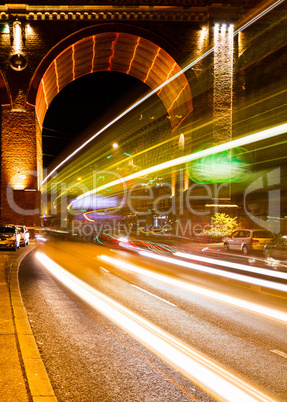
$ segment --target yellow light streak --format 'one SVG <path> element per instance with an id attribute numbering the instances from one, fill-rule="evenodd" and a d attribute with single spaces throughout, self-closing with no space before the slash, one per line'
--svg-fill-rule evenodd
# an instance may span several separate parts
<path id="1" fill-rule="evenodd" d="M 159 274 L 119 260 L 102 254 L 98 259 L 122 269 L 131 271 L 150 278 L 167 284 L 173 286 L 205 296 L 234 306 L 240 308 L 262 315 L 269 318 L 278 320 L 287 323 L 287 313 L 279 311 L 230 296 L 211 290 L 203 288 L 181 280 L 175 279 L 166 275 Z M 148 252 L 140 252 L 140 254 L 148 257 L 155 258 L 156 255 Z M 158 256 L 161 257 L 161 261 L 165 261 L 164 256 Z M 185 267 L 189 266 L 186 263 Z"/>
<path id="2" fill-rule="evenodd" d="M 83 212 L 83 216 L 89 221 L 94 222 L 96 221 L 92 219 L 87 216 L 89 214 L 97 213 L 101 212 L 105 212 L 103 213 L 107 214 L 112 211 L 115 210 L 119 209 L 119 206 L 115 206 L 117 207 L 104 208 L 95 210 L 88 211 L 84 213 Z"/>
<path id="3" fill-rule="evenodd" d="M 126 163 L 130 160 L 135 158 L 139 156 L 161 147 L 166 144 L 171 143 L 176 139 L 178 139 L 179 135 L 175 135 L 157 144 L 151 146 L 147 149 L 145 149 L 134 154 L 131 157 L 125 158 L 111 165 L 109 165 L 108 169 L 111 170 L 121 165 Z M 74 177 L 75 171 L 75 167 L 70 165 L 66 167 L 65 174 L 64 170 L 60 173 L 64 176 L 63 180 L 67 181 L 69 177 Z M 81 162 L 74 161 L 78 164 L 78 168 L 77 172 L 82 173 L 84 169 L 91 165 L 93 161 L 85 159 L 80 161 Z M 196 132 L 205 128 L 211 124 L 211 122 L 206 122 L 199 125 L 196 128 L 185 131 L 185 134 L 191 134 Z M 286 93 L 286 90 L 283 90 L 276 93 L 266 97 L 259 102 L 270 100 L 275 97 Z M 249 108 L 258 104 L 258 102 L 254 102 L 254 103 L 246 105 L 241 109 L 239 111 L 240 113 Z M 277 113 L 279 108 L 287 105 L 285 104 L 279 106 L 281 107 L 268 109 L 268 113 L 273 114 Z M 251 117 L 244 119 L 247 121 L 252 118 L 256 118 L 260 120 L 263 113 L 257 115 L 255 114 Z M 259 150 L 264 149 L 270 147 L 270 145 L 267 147 L 256 148 Z M 219 120 L 219 118 L 215 118 L 217 119 L 213 119 L 213 123 Z M 90 150 L 85 152 L 91 153 L 93 149 L 88 149 Z M 257 164 L 265 162 L 263 161 L 257 162 Z M 249 164 L 249 166 L 254 165 L 254 164 Z M 70 173 L 66 172 L 68 169 Z M 201 138 L 204 139 L 203 135 Z M 279 145 L 280 143 L 275 144 Z"/>
<path id="4" fill-rule="evenodd" d="M 167 111 L 169 114 L 171 109 L 175 103 L 180 97 L 182 93 L 185 89 L 187 85 L 189 85 L 187 82 L 185 85 L 181 90 L 177 96 L 173 101 L 170 106 L 167 110 Z"/>
<path id="5" fill-rule="evenodd" d="M 76 46 L 72 45 L 72 67 L 73 65 L 72 70 L 73 76 L 73 80 L 75 80 L 75 47 Z"/>
<path id="6" fill-rule="evenodd" d="M 138 152 L 129 157 L 123 159 L 111 165 L 109 165 L 108 169 L 111 170 L 114 168 L 126 163 L 131 160 L 132 160 L 137 157 L 162 146 L 166 144 L 170 143 L 176 139 L 179 138 L 180 133 L 179 135 L 173 136 L 163 141 L 148 148 Z M 81 161 L 81 168 L 78 169 L 78 171 L 82 171 L 83 168 L 85 168 L 91 164 L 90 160 L 84 166 Z M 75 171 L 73 167 L 70 175 L 66 176 L 66 178 L 69 177 L 74 176 Z M 202 125 L 200 128 L 204 127 L 204 125 Z"/>
<path id="7" fill-rule="evenodd" d="M 138 37 L 136 45 L 134 49 L 133 56 L 130 62 L 128 72 L 127 70 L 127 74 L 130 74 L 130 71 L 132 67 L 132 65 L 136 55 L 137 49 L 140 43 L 140 37 Z"/>
<path id="8" fill-rule="evenodd" d="M 111 49 L 112 51 L 112 53 L 109 59 L 109 65 L 108 70 L 111 71 L 112 61 L 113 58 L 115 53 L 115 46 L 119 35 L 117 32 L 115 35 L 115 39 L 112 43 Z"/>
<path id="9" fill-rule="evenodd" d="M 158 48 L 156 55 L 155 55 L 151 65 L 147 73 L 146 77 L 143 82 L 146 83 L 153 68 L 156 60 L 160 52 L 160 48 Z"/>
<path id="10" fill-rule="evenodd" d="M 226 369 L 177 338 L 162 330 L 157 326 L 146 320 L 105 295 L 99 292 L 78 278 L 66 271 L 43 253 L 37 252 L 36 255 L 37 259 L 45 266 L 47 270 L 73 292 L 99 311 L 137 340 L 173 367 L 180 371 L 186 377 L 197 384 L 206 391 L 220 400 L 238 402 L 256 402 L 260 401 L 270 402 L 273 400 L 257 389 L 253 387 L 231 373 Z"/>
<path id="11" fill-rule="evenodd" d="M 88 218 L 86 214 L 88 213 L 86 211 L 84 214 L 83 212 L 83 216 L 86 217 L 84 218 L 91 222 L 95 222 L 95 220 Z"/>
<path id="12" fill-rule="evenodd" d="M 164 87 L 182 74 L 184 73 L 209 55 L 214 52 L 215 47 L 212 47 L 206 52 L 200 56 L 195 60 L 182 69 L 177 73 L 173 76 L 168 79 L 160 85 L 138 101 L 128 108 L 105 126 L 92 136 L 74 151 L 54 168 L 43 180 L 41 184 L 44 184 L 55 172 L 75 155 L 79 152 L 87 145 L 116 122 L 120 120 L 124 116 L 151 97 L 153 95 L 160 91 Z M 268 7 L 247 23 L 233 33 L 233 37 L 244 30 L 263 16 L 286 0 L 279 0 Z M 130 70 L 129 68 L 128 74 Z"/>
<path id="13" fill-rule="evenodd" d="M 47 110 L 49 106 L 47 98 L 47 95 L 45 90 L 45 86 L 43 78 L 42 77 L 41 83 L 42 81 L 42 86 L 45 100 L 46 106 L 46 110 Z"/>
<path id="14" fill-rule="evenodd" d="M 170 78 L 173 72 L 176 67 L 177 63 L 175 62 L 172 68 L 169 72 L 166 78 L 166 81 Z M 162 87 L 157 93 L 158 97 L 163 89 Z"/>
<path id="15" fill-rule="evenodd" d="M 79 196 L 73 201 L 69 204 L 68 208 L 71 208 L 74 202 L 85 197 L 99 192 L 103 190 L 136 178 L 166 169 L 192 161 L 224 151 L 234 148 L 257 142 L 265 139 L 269 139 L 279 135 L 285 134 L 287 131 L 287 123 L 281 125 L 264 130 L 256 133 L 209 148 L 195 153 L 174 159 L 151 167 L 122 178 L 118 179 L 87 192 Z"/>
<path id="16" fill-rule="evenodd" d="M 91 73 L 95 72 L 94 71 L 94 66 L 96 54 L 96 38 L 94 34 L 93 39 L 93 55 L 92 60 Z"/>
<path id="17" fill-rule="evenodd" d="M 58 94 L 60 90 L 59 87 L 59 79 L 57 65 L 57 61 L 55 58 L 54 62 L 54 66 L 55 70 L 56 80 L 57 92 Z"/>

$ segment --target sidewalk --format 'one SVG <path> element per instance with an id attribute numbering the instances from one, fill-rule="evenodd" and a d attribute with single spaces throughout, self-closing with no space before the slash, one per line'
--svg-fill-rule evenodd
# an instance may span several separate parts
<path id="1" fill-rule="evenodd" d="M 14 254 L 0 254 L 0 364 L 0 400 L 4 402 L 24 402 L 28 401 L 41 402 L 45 400 L 47 402 L 56 402 L 57 400 L 54 393 L 33 336 L 26 312 L 23 305 L 19 289 L 18 280 L 18 269 L 21 262 L 25 255 L 31 251 L 34 247 L 28 246 L 24 253 L 17 257 L 18 252 Z"/>

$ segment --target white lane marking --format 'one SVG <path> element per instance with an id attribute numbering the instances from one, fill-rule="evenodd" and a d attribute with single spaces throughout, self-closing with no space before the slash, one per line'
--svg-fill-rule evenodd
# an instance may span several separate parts
<path id="1" fill-rule="evenodd" d="M 227 303 L 236 307 L 242 308 L 270 318 L 279 320 L 285 323 L 287 322 L 287 312 L 283 312 L 251 302 L 231 296 L 220 293 L 212 290 L 206 289 L 188 282 L 187 282 L 164 275 L 153 272 L 139 267 L 133 264 L 127 263 L 120 260 L 104 255 L 96 257 L 113 266 L 142 275 L 173 286 L 193 292 L 200 295 L 209 297 L 222 302 Z"/>
<path id="2" fill-rule="evenodd" d="M 274 277 L 283 279 L 287 280 L 287 273 L 279 271 L 274 271 L 269 269 L 257 267 L 253 267 L 249 265 L 240 264 L 238 263 L 234 263 L 230 261 L 226 261 L 212 258 L 208 257 L 204 257 L 186 253 L 178 252 L 177 252 L 173 255 L 177 256 L 203 262 L 205 263 L 214 264 L 217 266 L 223 266 L 229 268 L 234 268 L 245 272 L 249 272 L 258 273 L 262 275 Z"/>
<path id="3" fill-rule="evenodd" d="M 287 284 L 276 282 L 271 281 L 254 277 L 248 277 L 244 275 L 240 274 L 234 273 L 227 271 L 218 270 L 217 268 L 202 266 L 197 263 L 191 263 L 186 261 L 151 253 L 152 252 L 140 251 L 139 254 L 147 257 L 174 264 L 193 269 L 199 271 L 204 272 L 222 277 L 227 277 L 225 278 L 234 279 L 243 282 L 260 286 L 271 289 L 279 290 L 280 291 L 287 292 Z M 177 256 L 180 253 L 176 253 Z"/>
<path id="4" fill-rule="evenodd" d="M 106 316 L 109 319 L 140 342 L 150 350 L 181 373 L 190 380 L 197 383 L 197 384 L 216 399 L 222 401 L 243 402 L 274 402 L 274 400 L 226 370 L 220 365 L 204 356 L 193 348 L 165 331 L 119 304 L 62 268 L 43 253 L 37 252 L 36 257 L 43 264 L 50 274 L 54 276 L 68 287 L 80 297 Z"/>
<path id="5" fill-rule="evenodd" d="M 287 359 L 287 354 L 281 351 L 277 350 L 272 350 L 270 351 L 281 356 Z"/>
<path id="6" fill-rule="evenodd" d="M 102 267 L 100 267 L 102 270 L 108 273 L 110 272 L 106 269 Z"/>
<path id="7" fill-rule="evenodd" d="M 176 306 L 176 304 L 170 302 L 154 294 L 150 293 L 150 292 L 139 287 L 135 285 L 130 285 L 152 296 L 160 300 L 173 306 Z"/>

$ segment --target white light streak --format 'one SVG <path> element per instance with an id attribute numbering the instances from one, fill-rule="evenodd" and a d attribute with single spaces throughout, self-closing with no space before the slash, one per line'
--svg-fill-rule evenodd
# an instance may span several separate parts
<path id="1" fill-rule="evenodd" d="M 287 273 L 282 272 L 274 271 L 267 269 L 257 267 L 253 267 L 248 265 L 241 264 L 229 262 L 230 261 L 219 260 L 207 257 L 198 256 L 196 255 L 179 252 L 174 253 L 174 255 L 179 257 L 186 258 L 193 260 L 199 261 L 210 264 L 215 264 L 224 267 L 232 268 L 243 271 L 247 272 L 251 272 L 270 277 L 279 278 L 287 280 Z"/>
<path id="2" fill-rule="evenodd" d="M 199 271 L 204 272 L 226 278 L 231 279 L 237 280 L 242 282 L 264 287 L 284 292 L 287 292 L 287 285 L 266 280 L 257 278 L 249 277 L 239 274 L 226 271 L 222 271 L 215 268 L 207 267 L 200 265 L 160 255 L 144 251 L 141 251 L 138 253 L 147 257 L 155 259 L 173 264 L 189 268 Z"/>
<path id="3" fill-rule="evenodd" d="M 213 361 L 189 346 L 133 312 L 96 290 L 62 268 L 43 253 L 37 252 L 36 255 L 38 260 L 45 266 L 48 271 L 80 297 L 103 314 L 169 364 L 178 370 L 189 379 L 196 382 L 202 388 L 220 400 L 224 401 L 243 402 L 256 402 L 260 401 L 271 402 L 272 399 L 234 375 Z"/>
<path id="4" fill-rule="evenodd" d="M 121 269 L 122 269 L 131 271 L 167 284 L 169 285 L 178 287 L 201 295 L 209 297 L 222 302 L 227 303 L 236 307 L 242 308 L 247 310 L 270 318 L 279 320 L 285 323 L 287 322 L 287 313 L 282 312 L 250 302 L 235 298 L 235 297 L 228 296 L 221 293 L 203 288 L 181 280 L 175 279 L 166 275 L 162 275 L 119 260 L 105 255 L 102 255 L 97 258 Z M 141 255 L 145 255 L 149 257 L 154 258 L 153 254 L 146 252 L 140 252 Z M 185 262 L 185 264 L 190 264 L 189 269 L 192 265 L 196 266 L 197 265 Z M 164 262 L 166 257 L 162 257 Z"/>
<path id="5" fill-rule="evenodd" d="M 43 180 L 41 184 L 43 185 L 48 179 L 50 177 L 62 166 L 80 151 L 87 145 L 102 133 L 127 114 L 132 110 L 155 94 L 165 86 L 171 82 L 179 76 L 184 73 L 202 60 L 214 51 L 215 47 L 214 46 L 195 60 L 189 64 L 176 74 L 171 77 L 138 101 L 123 112 L 91 137 L 73 152 L 53 169 Z M 233 33 L 233 36 L 235 36 L 240 32 L 241 32 L 280 4 L 286 0 L 279 0 L 273 4 L 260 13 Z"/>
<path id="6" fill-rule="evenodd" d="M 205 207 L 217 207 L 232 208 L 238 208 L 239 206 L 235 204 L 205 204 Z"/>
<path id="7" fill-rule="evenodd" d="M 270 351 L 281 356 L 282 357 L 286 358 L 287 360 L 287 354 L 281 351 L 277 350 L 272 350 Z"/>

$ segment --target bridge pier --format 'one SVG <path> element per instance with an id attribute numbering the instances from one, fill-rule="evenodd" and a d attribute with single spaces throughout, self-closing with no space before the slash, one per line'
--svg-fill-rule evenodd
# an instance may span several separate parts
<path id="1" fill-rule="evenodd" d="M 9 105 L 1 107 L 1 184 L 0 217 L 1 221 L 12 223 L 23 223 L 30 226 L 38 224 L 39 178 L 41 163 L 41 135 L 37 134 L 35 112 L 35 107 L 30 105 L 25 105 L 25 109 L 11 109 Z"/>
<path id="2" fill-rule="evenodd" d="M 173 134 L 183 135 L 181 145 L 175 142 L 174 153 L 181 152 L 184 140 L 184 149 L 193 152 L 205 146 L 226 142 L 243 134 L 259 130 L 263 125 L 245 100 L 262 93 L 267 100 L 262 105 L 262 112 L 270 125 L 278 124 L 285 115 L 282 105 L 281 114 L 273 113 L 269 105 L 276 107 L 286 88 L 284 70 L 286 39 L 283 28 L 286 24 L 286 4 L 279 5 L 258 23 L 248 26 L 240 36 L 235 38 L 229 28 L 233 21 L 236 30 L 248 22 L 275 0 L 256 5 L 255 0 L 249 0 L 243 3 L 238 0 L 222 4 L 211 1 L 187 1 L 188 7 L 182 6 L 176 1 L 151 2 L 152 6 L 138 6 L 137 1 L 121 2 L 121 6 L 109 6 L 83 5 L 63 0 L 60 6 L 56 4 L 33 6 L 9 1 L 0 6 L 0 95 L 1 171 L 0 220 L 31 225 L 37 224 L 39 214 L 38 209 L 42 171 L 42 127 L 46 113 L 55 96 L 70 82 L 84 75 L 100 71 L 118 71 L 132 75 L 154 89 L 175 74 L 190 61 L 198 60 L 194 66 L 159 91 L 159 95 L 168 112 Z M 281 85 L 272 102 L 267 96 L 274 95 L 273 84 L 276 79 Z M 231 194 L 231 185 L 227 185 L 226 192 L 221 194 L 224 201 L 229 201 Z M 188 187 L 189 181 L 186 173 L 180 180 L 185 191 Z M 272 60 L 273 70 L 271 74 L 264 66 L 264 61 Z M 174 193 L 177 183 L 176 173 L 172 173 L 171 183 Z M 214 45 L 215 51 L 200 59 Z"/>

